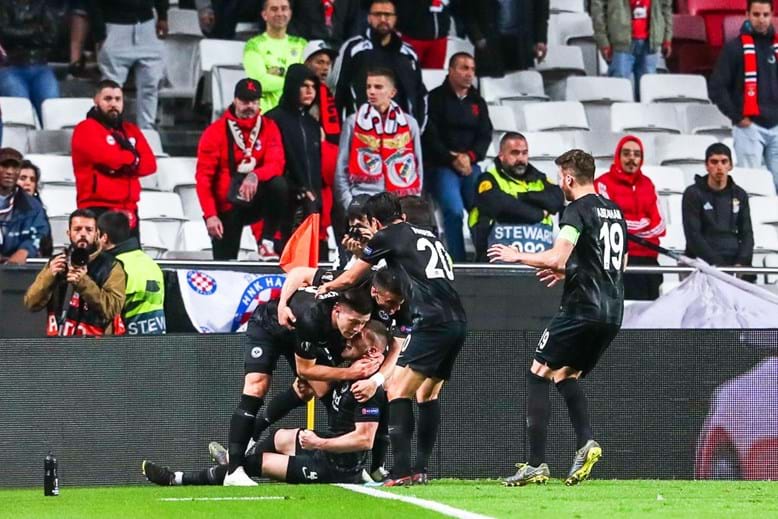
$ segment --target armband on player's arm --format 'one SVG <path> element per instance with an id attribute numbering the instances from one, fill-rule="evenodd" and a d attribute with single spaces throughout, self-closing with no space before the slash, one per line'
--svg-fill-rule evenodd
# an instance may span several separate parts
<path id="1" fill-rule="evenodd" d="M 564 239 L 568 241 L 574 245 L 576 245 L 578 240 L 580 236 L 580 232 L 574 227 L 570 225 L 564 225 L 560 231 L 557 239 Z"/>

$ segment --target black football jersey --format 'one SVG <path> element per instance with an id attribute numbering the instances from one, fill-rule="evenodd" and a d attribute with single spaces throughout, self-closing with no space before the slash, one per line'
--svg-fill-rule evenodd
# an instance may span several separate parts
<path id="1" fill-rule="evenodd" d="M 453 286 L 454 274 L 452 261 L 442 242 L 430 231 L 404 222 L 390 225 L 377 232 L 364 248 L 362 259 L 374 265 L 384 258 L 388 266 L 404 270 L 410 278 L 410 310 L 413 321 L 413 329 L 453 321 L 466 321 L 466 315 L 458 294 Z"/>
<path id="2" fill-rule="evenodd" d="M 560 221 L 560 228 L 571 226 L 578 230 L 579 236 L 576 245 L 567 262 L 565 271 L 566 275 L 560 311 L 564 314 L 571 317 L 617 324 L 621 324 L 623 313 L 623 272 L 626 265 L 627 237 L 626 225 L 621 211 L 615 203 L 597 194 L 588 194 L 569 204 L 565 209 Z"/>

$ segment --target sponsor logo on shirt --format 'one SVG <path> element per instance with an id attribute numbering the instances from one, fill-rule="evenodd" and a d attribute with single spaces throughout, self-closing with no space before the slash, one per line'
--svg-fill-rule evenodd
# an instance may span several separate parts
<path id="1" fill-rule="evenodd" d="M 379 416 L 380 412 L 379 408 L 362 408 L 360 413 L 364 416 Z"/>

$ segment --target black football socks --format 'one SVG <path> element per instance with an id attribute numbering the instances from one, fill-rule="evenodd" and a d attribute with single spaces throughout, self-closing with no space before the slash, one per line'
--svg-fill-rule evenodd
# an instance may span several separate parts
<path id="1" fill-rule="evenodd" d="M 399 398 L 389 402 L 389 434 L 391 442 L 394 459 L 394 465 L 391 471 L 392 477 L 397 478 L 411 475 L 411 465 L 410 461 L 411 453 L 411 443 L 414 427 L 413 405 L 411 399 L 405 398 Z"/>
<path id="2" fill-rule="evenodd" d="M 238 407 L 235 409 L 231 418 L 228 438 L 229 446 L 229 473 L 231 473 L 236 469 L 245 464 L 245 451 L 253 432 L 257 413 L 263 403 L 263 399 L 249 395 L 242 394 Z"/>
<path id="3" fill-rule="evenodd" d="M 441 417 L 439 399 L 436 399 L 418 404 L 417 437 L 417 457 L 414 469 L 414 473 L 427 472 L 428 464 L 434 448 L 437 439 Z"/>
<path id="4" fill-rule="evenodd" d="M 257 442 L 262 434 L 269 426 L 285 417 L 291 411 L 307 403 L 299 397 L 291 386 L 284 391 L 275 396 L 266 406 L 264 416 L 256 420 L 252 437 Z"/>
<path id="5" fill-rule="evenodd" d="M 544 462 L 547 438 L 547 434 L 550 411 L 549 388 L 550 381 L 530 372 L 527 377 L 527 433 L 529 444 L 529 465 L 537 467 Z"/>
<path id="6" fill-rule="evenodd" d="M 558 391 L 564 399 L 567 406 L 570 420 L 575 431 L 577 442 L 576 450 L 581 449 L 589 440 L 593 439 L 593 435 L 590 423 L 588 411 L 588 402 L 586 396 L 577 380 L 573 378 L 569 378 L 557 383 L 556 386 Z"/>

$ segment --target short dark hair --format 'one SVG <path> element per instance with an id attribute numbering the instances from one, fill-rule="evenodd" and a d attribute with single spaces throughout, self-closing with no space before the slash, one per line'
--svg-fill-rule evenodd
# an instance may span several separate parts
<path id="1" fill-rule="evenodd" d="M 353 197 L 347 209 L 347 220 L 353 220 L 360 219 L 366 216 L 364 209 L 365 204 L 370 197 L 370 195 L 364 194 L 360 194 Z"/>
<path id="2" fill-rule="evenodd" d="M 451 68 L 455 66 L 458 60 L 466 58 L 474 60 L 474 56 L 469 53 L 464 51 L 460 51 L 453 54 L 450 58 L 448 63 L 448 67 Z"/>
<path id="3" fill-rule="evenodd" d="M 593 182 L 595 173 L 595 162 L 593 157 L 588 153 L 579 149 L 572 149 L 562 154 L 555 160 L 555 164 L 563 169 L 572 170 L 572 175 L 579 184 L 589 184 Z"/>
<path id="4" fill-rule="evenodd" d="M 372 279 L 372 285 L 382 290 L 385 290 L 406 300 L 408 299 L 409 287 L 409 282 L 406 273 L 398 268 L 384 267 L 374 273 Z"/>
<path id="5" fill-rule="evenodd" d="M 41 172 L 40 168 L 29 160 L 26 159 L 22 161 L 19 169 L 29 169 L 33 170 L 35 177 L 36 183 L 40 183 L 41 177 Z"/>
<path id="6" fill-rule="evenodd" d="M 501 149 L 507 141 L 514 140 L 520 140 L 526 142 L 526 137 L 522 133 L 514 131 L 509 131 L 504 133 L 500 140 L 499 145 L 499 149 Z"/>
<path id="7" fill-rule="evenodd" d="M 402 219 L 402 208 L 399 199 L 395 194 L 388 192 L 381 192 L 370 197 L 366 202 L 364 206 L 364 212 L 368 218 L 374 218 L 379 221 L 382 225 L 387 225 L 398 219 Z"/>
<path id="8" fill-rule="evenodd" d="M 405 216 L 407 222 L 413 225 L 430 229 L 436 229 L 437 226 L 432 209 L 427 201 L 423 198 L 419 196 L 407 195 L 399 199 L 402 212 Z"/>
<path id="9" fill-rule="evenodd" d="M 722 143 L 719 142 L 712 144 L 706 149 L 705 154 L 705 163 L 713 155 L 724 155 L 728 157 L 731 162 L 732 160 L 732 156 L 731 149 L 726 145 Z"/>
<path id="10" fill-rule="evenodd" d="M 382 322 L 372 319 L 365 325 L 364 330 L 374 335 L 377 340 L 378 344 L 373 345 L 383 353 L 387 348 L 392 338 L 386 326 Z"/>
<path id="11" fill-rule="evenodd" d="M 771 12 L 773 9 L 773 5 L 772 0 L 748 0 L 747 5 L 747 11 L 750 11 L 751 5 L 757 3 L 769 5 L 771 8 Z"/>
<path id="12" fill-rule="evenodd" d="M 108 88 L 115 89 L 115 88 L 122 89 L 121 85 L 115 81 L 108 79 L 104 79 L 97 83 L 95 94 L 97 95 L 104 89 Z"/>
<path id="13" fill-rule="evenodd" d="M 118 211 L 109 211 L 101 215 L 97 221 L 97 227 L 101 234 L 107 235 L 111 243 L 115 245 L 126 241 L 130 236 L 130 221 L 125 213 Z"/>
<path id="14" fill-rule="evenodd" d="M 68 224 L 68 228 L 70 228 L 72 224 L 72 220 L 77 217 L 92 219 L 96 222 L 97 218 L 94 212 L 89 209 L 80 208 L 72 212 L 69 216 Z"/>
<path id="15" fill-rule="evenodd" d="M 368 12 L 371 9 L 374 4 L 381 4 L 388 3 L 392 4 L 397 10 L 397 4 L 396 0 L 367 0 L 363 3 Z"/>
<path id="16" fill-rule="evenodd" d="M 374 302 L 368 290 L 361 287 L 354 287 L 342 292 L 338 294 L 337 303 L 348 307 L 359 314 L 366 315 L 371 314 L 374 306 Z"/>
<path id="17" fill-rule="evenodd" d="M 386 77 L 394 87 L 397 83 L 395 73 L 391 69 L 384 67 L 375 67 L 367 70 L 366 77 Z"/>

